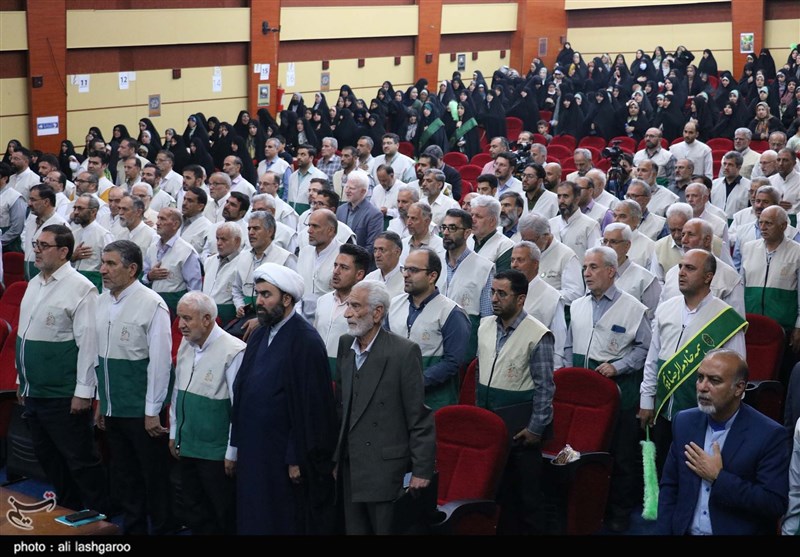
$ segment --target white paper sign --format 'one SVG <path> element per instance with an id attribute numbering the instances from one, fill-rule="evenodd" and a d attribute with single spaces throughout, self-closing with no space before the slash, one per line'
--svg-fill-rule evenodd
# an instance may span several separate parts
<path id="1" fill-rule="evenodd" d="M 76 83 L 78 87 L 78 93 L 88 93 L 90 90 L 90 74 L 83 74 L 81 75 L 76 75 Z"/>
<path id="2" fill-rule="evenodd" d="M 128 80 L 129 82 L 133 82 L 136 81 L 136 72 L 128 72 Z"/>
<path id="3" fill-rule="evenodd" d="M 256 62 L 253 67 L 253 73 L 259 74 L 261 70 L 261 64 L 257 64 Z"/>
<path id="4" fill-rule="evenodd" d="M 56 116 L 37 117 L 37 136 L 59 135 L 59 117 Z"/>
<path id="5" fill-rule="evenodd" d="M 125 90 L 129 89 L 129 79 L 128 72 L 119 72 L 118 80 L 119 82 L 119 90 Z"/>
<path id="6" fill-rule="evenodd" d="M 213 76 L 212 77 L 212 92 L 218 93 L 222 91 L 222 76 L 220 75 L 215 75 Z"/>
<path id="7" fill-rule="evenodd" d="M 217 66 L 215 67 L 214 68 L 213 75 L 216 76 L 220 76 L 222 75 L 222 71 L 221 67 Z"/>
<path id="8" fill-rule="evenodd" d="M 260 69 L 260 79 L 261 81 L 265 81 L 269 80 L 270 74 L 270 64 L 261 64 Z"/>
<path id="9" fill-rule="evenodd" d="M 288 63 L 287 67 L 286 86 L 291 87 L 295 86 L 295 63 Z"/>

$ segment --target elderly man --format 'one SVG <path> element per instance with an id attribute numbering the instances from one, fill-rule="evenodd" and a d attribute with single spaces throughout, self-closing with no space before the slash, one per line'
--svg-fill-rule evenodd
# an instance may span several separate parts
<path id="1" fill-rule="evenodd" d="M 458 399 L 458 371 L 461 364 L 468 360 L 465 355 L 470 334 L 470 324 L 466 314 L 453 300 L 441 294 L 436 285 L 442 273 L 442 263 L 437 254 L 429 248 L 425 247 L 413 251 L 409 256 L 403 269 L 405 295 L 399 295 L 393 299 L 388 314 L 388 329 L 409 339 L 418 344 L 422 353 L 426 405 L 434 409 L 451 404 L 456 404 Z"/>
<path id="2" fill-rule="evenodd" d="M 578 207 L 583 214 L 592 218 L 600 224 L 603 220 L 609 208 L 594 200 L 594 186 L 591 180 L 588 176 L 578 176 L 575 181 L 580 189 L 580 195 L 578 199 Z"/>
<path id="3" fill-rule="evenodd" d="M 685 382 L 694 388 L 696 405 L 675 416 L 673 428 L 675 438 L 670 447 L 660 484 L 657 530 L 659 535 L 775 535 L 776 525 L 787 506 L 791 444 L 786 430 L 747 404 L 742 404 L 748 380 L 748 367 L 745 359 L 737 352 L 722 349 L 709 352 L 697 368 L 696 380 Z"/>
<path id="4" fill-rule="evenodd" d="M 74 201 L 72 215 L 72 221 L 75 226 L 73 230 L 75 245 L 71 259 L 73 267 L 94 284 L 98 291 L 102 292 L 102 279 L 100 274 L 101 256 L 103 248 L 115 239 L 110 232 L 98 224 L 96 218 L 100 201 L 90 194 L 83 194 Z"/>
<path id="5" fill-rule="evenodd" d="M 120 186 L 130 192 L 133 186 L 143 180 L 142 179 L 141 175 L 144 164 L 135 156 L 131 156 L 126 158 L 123 162 L 124 179 Z"/>
<path id="6" fill-rule="evenodd" d="M 184 192 L 182 207 L 183 224 L 180 233 L 181 238 L 188 242 L 200 256 L 208 251 L 208 246 L 210 242 L 215 241 L 213 237 L 213 224 L 204 216 L 204 210 L 208 200 L 206 192 L 200 188 L 194 187 Z"/>
<path id="7" fill-rule="evenodd" d="M 410 471 L 407 489 L 413 496 L 428 486 L 433 476 L 435 461 L 435 437 L 433 416 L 423 399 L 423 363 L 420 347 L 402 336 L 387 332 L 382 326 L 389 312 L 390 300 L 384 286 L 373 281 L 365 281 L 353 287 L 345 316 L 348 324 L 348 334 L 341 337 L 338 347 L 337 367 L 340 373 L 343 405 L 343 417 L 334 459 L 337 464 L 333 474 L 342 479 L 345 526 L 347 534 L 393 534 L 394 501 L 405 486 L 404 475 Z M 395 450 L 397 458 L 388 459 L 383 455 Z M 370 378 L 362 382 L 359 377 Z"/>
<path id="8" fill-rule="evenodd" d="M 778 172 L 770 177 L 770 181 L 771 185 L 779 189 L 783 195 L 781 206 L 791 214 L 797 214 L 800 209 L 800 172 L 796 170 L 795 166 L 797 158 L 795 153 L 791 149 L 783 148 L 778 152 L 777 161 Z"/>
<path id="9" fill-rule="evenodd" d="M 240 158 L 236 156 L 231 155 L 224 158 L 223 171 L 231 178 L 231 191 L 239 192 L 250 198 L 255 194 L 256 190 L 255 186 L 246 180 L 241 174 L 242 166 L 242 162 Z"/>
<path id="10" fill-rule="evenodd" d="M 577 170 L 567 175 L 565 181 L 575 182 L 578 177 L 583 177 L 593 168 L 592 159 L 592 154 L 588 149 L 578 148 L 574 150 L 573 158 Z"/>
<path id="11" fill-rule="evenodd" d="M 756 191 L 752 204 L 751 215 L 747 215 L 747 224 L 739 227 L 733 253 L 733 262 L 738 271 L 741 271 L 742 253 L 742 247 L 748 242 L 762 238 L 761 229 L 758 221 L 764 209 L 771 206 L 779 206 L 782 198 L 781 192 L 776 188 L 770 185 L 767 178 L 755 178 L 752 183 L 763 184 Z M 800 243 L 800 230 L 788 224 L 784 232 L 787 239 Z"/>
<path id="12" fill-rule="evenodd" d="M 356 154 L 356 149 L 352 146 L 346 146 L 341 149 L 340 169 L 333 174 L 331 181 L 332 190 L 336 192 L 340 197 L 344 197 L 344 188 L 351 172 L 358 169 Z M 370 189 L 374 189 L 372 179 L 370 176 Z M 325 183 L 324 186 L 327 188 L 329 184 Z M 369 173 L 369 169 L 363 170 Z"/>
<path id="13" fill-rule="evenodd" d="M 297 270 L 305 282 L 304 294 L 302 300 L 302 314 L 311 322 L 316 312 L 317 299 L 322 295 L 332 290 L 330 283 L 332 276 L 335 259 L 342 244 L 337 238 L 338 221 L 335 214 L 327 209 L 317 209 L 311 213 L 309 220 L 308 235 L 309 245 L 301 248 L 299 252 Z"/>
<path id="14" fill-rule="evenodd" d="M 654 161 L 645 159 L 636 167 L 637 179 L 645 182 L 650 189 L 651 197 L 648 207 L 649 211 L 659 216 L 663 217 L 668 207 L 673 203 L 679 201 L 679 197 L 667 188 L 657 183 L 658 166 Z"/>
<path id="15" fill-rule="evenodd" d="M 681 202 L 685 202 L 685 189 L 692 181 L 692 177 L 694 174 L 694 163 L 688 159 L 677 159 L 675 166 L 675 170 L 674 185 L 668 189 L 676 194 Z"/>
<path id="16" fill-rule="evenodd" d="M 427 247 L 435 251 L 442 260 L 446 255 L 442 239 L 437 235 L 432 232 L 432 215 L 430 206 L 420 202 L 412 204 L 408 209 L 406 224 L 410 235 L 401 239 L 402 249 L 399 262 L 402 267 L 410 252 L 421 247 Z"/>
<path id="17" fill-rule="evenodd" d="M 217 253 L 208 255 L 204 262 L 204 270 L 203 293 L 211 297 L 217 306 L 217 314 L 224 325 L 236 318 L 236 307 L 233 300 L 232 292 L 236 268 L 234 262 L 239 254 L 241 246 L 241 230 L 239 226 L 232 223 L 223 223 L 216 229 L 215 240 L 217 247 Z"/>
<path id="18" fill-rule="evenodd" d="M 661 285 L 649 268 L 641 265 L 630 257 L 632 238 L 634 233 L 626 223 L 616 222 L 608 225 L 603 233 L 602 244 L 614 250 L 617 255 L 617 270 L 615 281 L 617 288 L 631 295 L 647 307 L 647 319 L 651 320 L 658 304 L 662 289 Z"/>
<path id="19" fill-rule="evenodd" d="M 103 250 L 101 270 L 104 288 L 97 305 L 97 341 L 99 364 L 96 369 L 98 382 L 97 396 L 99 400 L 96 417 L 98 427 L 105 432 L 111 457 L 110 464 L 111 481 L 123 512 L 123 527 L 126 534 L 139 535 L 148 533 L 148 518 L 154 534 L 163 534 L 171 527 L 168 474 L 163 473 L 169 468 L 168 431 L 162 425 L 161 416 L 167 403 L 171 371 L 171 341 L 169 312 L 163 298 L 137 280 L 143 264 L 141 252 L 135 242 L 120 240 L 107 245 Z"/>
<path id="20" fill-rule="evenodd" d="M 665 273 L 678 264 L 683 257 L 682 240 L 682 230 L 685 223 L 693 217 L 692 207 L 685 203 L 674 203 L 667 211 L 667 227 L 670 234 L 656 241 L 655 250 L 655 256 L 650 269 L 663 286 Z"/>
<path id="21" fill-rule="evenodd" d="M 30 281 L 20 304 L 19 333 L 13 341 L 17 346 L 15 361 L 18 378 L 18 400 L 24 408 L 25 423 L 29 426 L 34 453 L 48 479 L 53 485 L 60 504 L 75 509 L 107 510 L 107 497 L 103 465 L 94 443 L 91 407 L 97 384 L 95 372 L 97 353 L 96 318 L 97 291 L 87 279 L 79 275 L 68 263 L 75 243 L 68 227 L 56 224 L 44 227 L 35 243 L 35 261 L 40 273 Z"/>
<path id="22" fill-rule="evenodd" d="M 231 445 L 237 449 L 237 534 L 332 534 L 335 519 L 333 501 L 327 497 L 335 488 L 331 475 L 333 454 L 336 443 L 336 411 L 324 343 L 311 325 L 294 308 L 304 297 L 305 281 L 297 272 L 276 263 L 264 263 L 254 273 L 257 313 L 260 326 L 251 334 L 234 387 Z"/>
<path id="23" fill-rule="evenodd" d="M 366 199 L 369 186 L 369 175 L 361 170 L 355 170 L 349 175 L 345 189 L 346 203 L 337 208 L 336 214 L 338 219 L 352 229 L 356 236 L 356 243 L 367 250 L 371 257 L 374 241 L 378 234 L 383 231 L 383 213 Z M 370 263 L 370 270 L 374 269 L 374 263 Z"/>
<path id="24" fill-rule="evenodd" d="M 143 182 L 140 182 L 130 188 L 130 194 L 135 197 L 139 198 L 143 203 L 145 207 L 145 210 L 143 214 L 143 220 L 148 226 L 155 227 L 156 220 L 158 212 L 150 208 L 150 203 L 153 197 L 152 187 L 148 184 Z"/>
<path id="25" fill-rule="evenodd" d="M 155 163 L 160 172 L 160 180 L 158 184 L 159 188 L 174 198 L 178 195 L 178 192 L 182 189 L 183 181 L 183 177 L 174 170 L 174 154 L 166 149 L 158 152 Z"/>
<path id="26" fill-rule="evenodd" d="M 251 211 L 265 211 L 271 213 L 275 219 L 275 225 L 276 225 L 274 242 L 279 246 L 291 253 L 297 253 L 298 249 L 298 235 L 295 229 L 289 227 L 279 221 L 276 215 L 278 198 L 266 193 L 262 193 L 254 196 L 250 207 Z"/>
<path id="27" fill-rule="evenodd" d="M 216 172 L 211 175 L 208 179 L 210 197 L 204 211 L 206 218 L 213 224 L 224 221 L 223 212 L 231 192 L 231 185 L 230 178 L 226 173 Z"/>
<path id="28" fill-rule="evenodd" d="M 391 220 L 398 217 L 397 202 L 398 193 L 404 183 L 398 180 L 394 176 L 394 171 L 391 166 L 383 165 L 376 171 L 379 187 L 374 188 L 370 200 L 370 202 L 378 208 L 384 216 L 384 223 L 388 225 Z"/>
<path id="29" fill-rule="evenodd" d="M 675 169 L 676 157 L 668 150 L 661 147 L 662 131 L 658 128 L 648 128 L 644 135 L 645 148 L 638 151 L 634 154 L 633 162 L 637 167 L 645 160 L 649 160 L 653 161 L 658 169 L 657 181 L 659 185 L 664 186 L 672 190 L 674 185 L 675 179 L 674 173 Z"/>
<path id="30" fill-rule="evenodd" d="M 734 150 L 740 154 L 743 158 L 743 163 L 740 170 L 740 174 L 749 180 L 759 175 L 752 176 L 755 169 L 759 167 L 759 163 L 760 153 L 755 152 L 750 148 L 750 144 L 752 137 L 752 133 L 746 126 L 735 130 L 733 139 L 734 145 Z M 722 167 L 720 170 L 720 177 L 722 177 Z"/>
<path id="31" fill-rule="evenodd" d="M 696 173 L 703 174 L 709 178 L 713 178 L 713 162 L 711 149 L 704 143 L 697 139 L 699 134 L 698 133 L 697 125 L 694 121 L 690 121 L 685 124 L 683 131 L 683 141 L 671 146 L 670 150 L 676 160 L 684 159 L 688 159 L 693 162 Z"/>
<path id="32" fill-rule="evenodd" d="M 647 269 L 651 269 L 655 255 L 655 242 L 650 238 L 641 233 L 639 230 L 641 219 L 641 207 L 638 202 L 631 199 L 625 199 L 619 203 L 613 212 L 615 222 L 607 224 L 606 229 L 614 223 L 622 223 L 628 226 L 631 231 L 630 244 L 627 250 L 627 255 L 633 261 L 639 265 Z"/>
<path id="33" fill-rule="evenodd" d="M 744 158 L 736 151 L 730 151 L 723 156 L 721 163 L 722 177 L 714 180 L 710 197 L 711 203 L 725 212 L 727 219 L 732 219 L 735 213 L 747 207 L 750 184 L 750 180 L 743 177 L 740 173 Z"/>
<path id="34" fill-rule="evenodd" d="M 472 200 L 470 212 L 472 219 L 472 234 L 467 241 L 467 247 L 494 263 L 496 272 L 502 271 L 510 268 L 511 253 L 514 243 L 497 229 L 501 211 L 501 204 L 493 197 L 481 195 Z"/>
<path id="35" fill-rule="evenodd" d="M 541 278 L 539 273 L 541 253 L 537 245 L 532 242 L 524 240 L 516 243 L 512 252 L 511 268 L 522 272 L 528 281 L 528 291 L 524 306 L 525 311 L 537 319 L 553 333 L 554 339 L 554 368 L 558 369 L 567 365 L 564 355 L 564 347 L 567 329 L 565 318 L 564 303 L 560 293 Z"/>
<path id="36" fill-rule="evenodd" d="M 146 253 L 152 243 L 156 242 L 157 232 L 143 221 L 144 208 L 144 204 L 140 198 L 131 196 L 125 193 L 118 203 L 119 222 L 122 228 L 120 233 L 115 238 L 119 240 L 128 240 L 134 242 L 140 249 L 142 253 Z"/>
<path id="37" fill-rule="evenodd" d="M 577 257 L 572 249 L 562 243 L 552 235 L 549 220 L 535 213 L 529 213 L 520 220 L 519 230 L 522 240 L 531 242 L 537 245 L 541 251 L 540 266 L 540 275 L 543 281 L 559 291 L 565 304 L 569 305 L 573 300 L 583 295 L 585 290 Z"/>
<path id="38" fill-rule="evenodd" d="M 615 460 L 605 522 L 611 531 L 625 532 L 629 527 L 630 514 L 641 496 L 641 487 L 637 487 L 636 465 L 641 457 L 638 446 L 637 397 L 651 335 L 647 307 L 634 297 L 618 288 L 614 283 L 618 273 L 618 254 L 610 247 L 595 247 L 588 249 L 584 258 L 583 273 L 588 293 L 572 303 L 571 318 L 565 348 L 565 358 L 570 365 L 592 369 L 616 382 L 620 389 L 621 396 L 619 414 L 611 448 Z"/>
<path id="39" fill-rule="evenodd" d="M 741 273 L 745 289 L 745 307 L 747 312 L 765 315 L 777 321 L 787 333 L 788 345 L 796 355 L 800 350 L 800 304 L 798 300 L 800 293 L 800 244 L 785 237 L 785 230 L 788 225 L 788 215 L 782 207 L 773 205 L 763 209 L 758 221 L 761 233 L 761 239 L 753 240 L 743 245 Z"/>
<path id="40" fill-rule="evenodd" d="M 409 207 L 420 200 L 419 190 L 405 184 L 398 189 L 397 198 L 397 207 L 398 217 L 392 219 L 387 227 L 387 231 L 391 231 L 397 233 L 402 239 L 410 235 L 407 226 L 407 215 Z"/>
<path id="41" fill-rule="evenodd" d="M 450 209 L 459 208 L 458 201 L 444 194 L 443 189 L 445 185 L 445 176 L 443 172 L 437 169 L 428 169 L 424 173 L 420 184 L 422 195 L 419 202 L 427 204 L 431 207 L 432 213 L 432 220 L 436 226 L 440 226 L 445 217 L 446 212 Z"/>
<path id="42" fill-rule="evenodd" d="M 605 189 L 607 181 L 606 175 L 600 169 L 592 169 L 586 173 L 586 178 L 590 180 L 593 187 L 593 191 L 592 195 L 595 202 L 612 210 L 619 204 L 620 200 L 615 196 Z"/>
<path id="43" fill-rule="evenodd" d="M 299 222 L 299 216 L 290 205 L 289 205 L 278 195 L 281 183 L 281 177 L 277 172 L 268 171 L 260 176 L 258 183 L 259 191 L 259 195 L 269 195 L 274 199 L 275 211 L 274 215 L 277 221 L 293 230 L 297 230 Z M 255 195 L 252 200 L 255 201 Z"/>
<path id="44" fill-rule="evenodd" d="M 332 379 L 338 380 L 336 367 L 337 347 L 341 336 L 347 332 L 347 321 L 344 316 L 352 287 L 365 278 L 371 256 L 365 249 L 360 246 L 352 244 L 342 244 L 335 259 L 331 283 L 332 291 L 319 297 L 313 323 L 315 328 L 325 344 Z"/>
<path id="45" fill-rule="evenodd" d="M 235 483 L 236 451 L 230 444 L 230 431 L 234 384 L 243 358 L 246 344 L 226 332 L 216 324 L 217 308 L 213 298 L 200 292 L 189 292 L 178 302 L 177 313 L 182 340 L 178 351 L 170 409 L 170 453 L 177 459 L 181 477 L 183 514 L 194 534 L 235 534 Z M 202 381 L 192 381 L 196 369 L 206 372 Z"/>
<path id="46" fill-rule="evenodd" d="M 404 279 L 400 262 L 400 257 L 403 250 L 403 242 L 395 232 L 386 231 L 379 234 L 375 241 L 373 249 L 373 256 L 377 269 L 366 275 L 365 280 L 371 280 L 383 282 L 388 292 L 392 298 L 403 293 L 404 289 Z"/>
<path id="47" fill-rule="evenodd" d="M 716 256 L 716 271 L 710 287 L 713 295 L 725 302 L 735 309 L 741 316 L 745 317 L 745 292 L 742 280 L 735 269 L 721 258 Z M 684 253 L 691 249 L 701 249 L 713 254 L 713 231 L 705 220 L 693 218 L 687 221 L 682 228 L 681 243 Z M 675 296 L 679 295 L 679 267 L 674 267 L 665 274 L 663 289 L 660 302 L 664 302 Z"/>
<path id="48" fill-rule="evenodd" d="M 333 177 L 336 172 L 342 168 L 342 160 L 340 156 L 335 153 L 339 147 L 337 138 L 332 137 L 322 137 L 320 152 L 321 156 L 317 163 L 317 168 L 325 174 L 326 174 L 329 180 L 328 184 L 332 184 Z"/>
<path id="49" fill-rule="evenodd" d="M 326 209 L 335 213 L 340 204 L 338 195 L 334 191 L 328 190 L 322 190 L 313 195 L 312 206 L 310 211 L 306 213 L 301 218 L 301 222 L 297 240 L 300 250 L 309 245 L 309 229 L 310 217 L 315 210 Z M 337 226 L 336 237 L 341 243 L 356 243 L 355 233 L 343 222 L 338 222 Z"/>
<path id="50" fill-rule="evenodd" d="M 583 257 L 584 251 L 590 247 L 596 246 L 600 238 L 600 233 L 598 221 L 583 214 L 578 208 L 578 202 L 581 192 L 580 186 L 573 182 L 567 181 L 560 183 L 556 191 L 559 203 L 559 216 L 553 217 L 549 221 L 552 232 L 562 243 L 574 251 L 579 260 Z"/>
<path id="51" fill-rule="evenodd" d="M 49 185 L 39 184 L 31 187 L 29 191 L 26 191 L 28 207 L 30 211 L 25 223 L 21 238 L 24 251 L 25 273 L 26 281 L 38 275 L 39 270 L 35 265 L 36 258 L 33 245 L 45 227 L 56 224 L 68 225 L 66 221 L 55 210 L 55 192 Z"/>
<path id="52" fill-rule="evenodd" d="M 161 295 L 173 315 L 176 310 L 178 301 L 188 291 L 198 291 L 202 289 L 202 275 L 199 257 L 190 244 L 177 235 L 182 223 L 182 215 L 176 208 L 162 208 L 158 214 L 156 228 L 158 239 L 150 245 L 144 257 L 142 282 L 151 286 L 153 290 Z"/>
<path id="53" fill-rule="evenodd" d="M 481 174 L 495 174 L 494 165 L 496 157 L 501 153 L 508 152 L 510 148 L 510 144 L 507 138 L 498 136 L 491 139 L 489 143 L 489 153 L 492 159 L 484 165 L 481 171 Z"/>
<path id="54" fill-rule="evenodd" d="M 266 140 L 265 149 L 265 159 L 258 163 L 257 173 L 260 178 L 267 172 L 273 172 L 280 178 L 278 188 L 284 187 L 288 184 L 289 178 L 292 172 L 292 165 L 283 159 L 279 154 L 281 146 L 280 140 L 276 138 L 270 138 Z"/>
<path id="55" fill-rule="evenodd" d="M 242 251 L 233 263 L 235 269 L 232 290 L 232 296 L 236 311 L 236 317 L 240 318 L 255 312 L 255 294 L 253 276 L 254 271 L 263 264 L 269 262 L 285 266 L 293 270 L 297 268 L 297 259 L 295 255 L 277 245 L 274 241 L 276 223 L 271 213 L 259 211 L 255 211 L 248 217 L 247 230 L 250 248 Z M 257 319 L 253 318 L 243 328 L 245 341 L 258 324 Z"/>
<path id="56" fill-rule="evenodd" d="M 769 178 L 755 178 L 749 183 L 748 202 L 745 208 L 741 209 L 734 214 L 732 220 L 729 225 L 729 238 L 734 247 L 738 242 L 739 234 L 747 234 L 748 229 L 757 221 L 757 216 L 755 212 L 755 201 L 757 192 L 761 186 L 770 186 Z M 780 204 L 781 194 L 775 190 L 779 194 L 775 204 Z M 758 228 L 756 223 L 755 228 Z"/>
<path id="57" fill-rule="evenodd" d="M 143 182 L 151 186 L 153 192 L 150 203 L 150 208 L 157 212 L 159 210 L 164 207 L 172 207 L 176 205 L 175 199 L 160 187 L 161 177 L 161 172 L 156 164 L 148 164 L 143 168 L 141 178 Z"/>
<path id="58" fill-rule="evenodd" d="M 522 172 L 522 185 L 524 202 L 523 214 L 534 212 L 548 219 L 557 216 L 558 212 L 558 200 L 556 194 L 545 188 L 545 169 L 539 164 L 533 163 L 529 163 Z"/>
<path id="59" fill-rule="evenodd" d="M 376 170 L 381 165 L 386 164 L 392 167 L 395 175 L 404 183 L 409 183 L 415 179 L 415 169 L 413 160 L 399 152 L 399 147 L 400 139 L 398 135 L 393 133 L 387 133 L 382 136 L 381 142 L 383 154 L 374 158 L 370 170 L 373 180 L 377 181 Z"/>
<path id="60" fill-rule="evenodd" d="M 491 281 L 495 273 L 493 263 L 468 248 L 467 241 L 472 232 L 473 222 L 470 214 L 460 209 L 450 209 L 446 215 L 442 225 L 443 243 L 447 252 L 444 269 L 435 285 L 444 295 L 454 301 L 465 310 L 472 324 L 472 332 L 466 354 L 467 360 L 474 358 L 477 347 L 477 331 L 480 318 L 492 314 L 490 297 Z"/>
<path id="61" fill-rule="evenodd" d="M 642 427 L 653 427 L 652 436 L 656 446 L 656 464 L 660 476 L 672 439 L 672 420 L 680 411 L 693 407 L 696 402 L 694 389 L 691 379 L 706 353 L 712 349 L 724 347 L 734 350 L 744 358 L 746 350 L 744 332 L 748 323 L 737 311 L 711 293 L 711 285 L 716 269 L 716 258 L 705 250 L 693 249 L 685 253 L 679 265 L 679 287 L 681 294 L 658 306 L 652 328 L 652 336 L 640 389 L 639 416 Z"/>
<path id="62" fill-rule="evenodd" d="M 703 183 L 693 182 L 686 188 L 686 201 L 692 208 L 694 218 L 699 218 L 708 222 L 711 226 L 715 236 L 718 236 L 722 241 L 724 250 L 730 253 L 727 221 L 725 218 L 725 213 L 709 203 L 709 192 L 707 187 Z M 716 214 L 715 211 L 721 211 L 721 215 Z M 727 261 L 727 257 L 722 259 Z"/>

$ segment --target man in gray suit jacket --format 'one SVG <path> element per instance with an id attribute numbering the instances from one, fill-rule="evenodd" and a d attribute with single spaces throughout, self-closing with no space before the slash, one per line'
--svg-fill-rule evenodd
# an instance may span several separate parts
<path id="1" fill-rule="evenodd" d="M 354 170 L 348 176 L 344 191 L 347 202 L 339 206 L 336 210 L 337 219 L 350 227 L 356 235 L 356 243 L 366 249 L 372 257 L 374 241 L 383 230 L 384 221 L 382 212 L 368 200 L 369 175 L 365 172 L 360 170 Z M 373 271 L 376 267 L 371 257 L 369 272 Z"/>
<path id="2" fill-rule="evenodd" d="M 435 460 L 435 432 L 433 414 L 425 405 L 421 353 L 418 345 L 381 328 L 390 304 L 390 298 L 385 286 L 380 282 L 366 281 L 353 286 L 345 314 L 350 334 L 341 336 L 338 348 L 337 365 L 343 404 L 343 419 L 334 460 L 338 464 L 334 474 L 341 474 L 342 478 L 346 530 L 348 534 L 391 534 L 393 518 L 393 501 L 402 493 L 405 473 L 412 472 L 408 488 L 412 493 L 428 487 L 433 476 Z"/>

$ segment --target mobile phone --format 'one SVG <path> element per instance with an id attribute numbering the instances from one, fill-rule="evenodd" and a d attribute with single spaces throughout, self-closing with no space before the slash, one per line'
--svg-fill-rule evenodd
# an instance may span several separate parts
<path id="1" fill-rule="evenodd" d="M 71 514 L 64 516 L 64 520 L 70 523 L 76 523 L 85 520 L 97 517 L 100 513 L 96 511 L 87 509 Z"/>

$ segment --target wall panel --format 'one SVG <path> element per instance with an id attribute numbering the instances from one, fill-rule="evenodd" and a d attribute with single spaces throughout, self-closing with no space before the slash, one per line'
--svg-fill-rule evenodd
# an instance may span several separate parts
<path id="1" fill-rule="evenodd" d="M 26 50 L 28 47 L 27 39 L 26 12 L 22 11 L 2 11 L 0 14 L 0 51 L 9 51 Z"/>
<path id="2" fill-rule="evenodd" d="M 632 3 L 630 0 L 565 0 L 565 10 L 575 10 L 605 8 L 619 8 L 630 7 Z M 636 0 L 635 4 L 641 6 L 662 6 L 691 5 L 707 3 L 720 3 L 720 0 Z"/>
<path id="3" fill-rule="evenodd" d="M 4 152 L 7 141 L 13 138 L 18 139 L 25 145 L 29 145 L 29 130 L 28 126 L 29 106 L 27 91 L 27 78 L 18 78 L 0 79 L 0 148 Z"/>
<path id="4" fill-rule="evenodd" d="M 418 26 L 418 6 L 410 5 L 408 6 L 383 6 L 282 8 L 281 13 L 281 27 L 280 38 L 281 42 L 313 39 L 333 39 L 396 36 L 412 36 L 417 34 Z M 325 21 L 324 25 L 316 24 Z"/>
<path id="5" fill-rule="evenodd" d="M 499 31 L 516 31 L 517 13 L 517 5 L 514 1 L 503 4 L 447 4 L 442 6 L 442 34 L 498 32 Z"/>
<path id="6" fill-rule="evenodd" d="M 790 50 L 789 45 L 800 42 L 800 19 L 781 19 L 777 20 L 765 20 L 764 47 L 769 49 L 775 61 L 776 67 L 778 70 L 783 66 L 789 56 Z"/>

